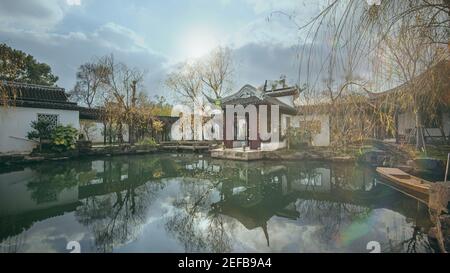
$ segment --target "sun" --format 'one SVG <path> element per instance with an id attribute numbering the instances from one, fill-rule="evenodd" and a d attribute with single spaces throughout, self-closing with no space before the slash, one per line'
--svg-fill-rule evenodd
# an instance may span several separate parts
<path id="1" fill-rule="evenodd" d="M 218 43 L 218 39 L 212 30 L 205 28 L 193 28 L 187 31 L 182 42 L 181 46 L 184 52 L 184 56 L 189 59 L 195 59 L 200 58 L 207 54 L 216 47 Z"/>

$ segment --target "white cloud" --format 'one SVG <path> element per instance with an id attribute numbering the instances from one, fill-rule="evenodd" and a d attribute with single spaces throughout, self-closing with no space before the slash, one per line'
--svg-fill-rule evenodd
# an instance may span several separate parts
<path id="1" fill-rule="evenodd" d="M 312 18 L 317 15 L 327 2 L 327 0 L 307 0 L 303 1 L 293 0 L 245 0 L 252 8 L 257 15 L 257 17 L 240 29 L 234 32 L 229 38 L 230 43 L 235 47 L 240 47 L 252 43 L 257 43 L 278 44 L 286 47 L 298 45 L 299 41 L 302 42 L 306 31 L 299 30 L 299 26 L 305 25 Z"/>
<path id="2" fill-rule="evenodd" d="M 241 47 L 251 43 L 262 44 L 280 44 L 286 46 L 290 46 L 298 44 L 299 32 L 293 23 L 287 18 L 282 17 L 274 20 L 269 21 L 264 18 L 261 18 L 253 21 L 234 33 L 230 38 L 230 43 L 235 47 Z"/>
<path id="3" fill-rule="evenodd" d="M 58 84 L 68 89 L 73 86 L 75 79 L 75 72 L 78 66 L 96 56 L 114 53 L 117 59 L 146 70 L 148 75 L 146 86 L 154 92 L 155 87 L 162 88 L 168 63 L 167 58 L 151 49 L 156 40 L 167 40 L 156 35 L 150 39 L 144 28 L 137 28 L 139 32 L 117 23 L 113 17 L 98 15 L 98 6 L 80 13 L 76 8 L 70 11 L 74 6 L 87 5 L 85 0 L 18 0 L 4 1 L 0 0 L 0 41 L 31 54 L 41 61 L 49 63 L 60 78 Z M 252 9 L 256 15 L 251 18 L 244 18 L 241 24 L 245 26 L 228 33 L 217 33 L 213 28 L 211 31 L 217 44 L 228 45 L 235 49 L 240 65 L 236 74 L 236 82 L 258 84 L 267 79 L 277 78 L 281 74 L 287 74 L 293 81 L 296 73 L 295 48 L 298 44 L 301 33 L 291 19 L 286 16 L 274 15 L 268 22 L 267 18 L 271 11 L 291 12 L 296 15 L 296 19 L 306 20 L 317 13 L 319 1 L 311 0 L 300 1 L 296 0 L 239 0 Z M 232 2 L 238 0 L 220 0 L 221 6 L 233 7 Z M 179 62 L 182 56 L 171 55 L 170 64 Z M 186 38 L 180 35 L 180 46 L 186 48 Z M 131 17 L 129 26 L 137 25 Z M 141 20 L 137 26 L 145 25 L 147 21 Z M 189 31 L 185 31 L 187 36 L 193 36 Z M 175 27 L 184 27 L 181 23 Z M 111 3 L 111 11 L 115 8 Z M 171 42 L 177 45 L 177 40 Z M 190 48 L 196 48 L 196 43 Z M 173 45 L 167 44 L 168 49 Z M 171 35 L 166 33 L 157 35 Z M 200 33 L 199 36 L 208 36 Z"/>
<path id="4" fill-rule="evenodd" d="M 44 1 L 36 0 L 16 0 L 12 1 L 0 1 L 0 24 L 3 28 L 8 29 L 14 28 L 15 29 L 46 29 L 51 28 L 61 21 L 64 15 L 64 11 L 59 0 L 48 0 Z"/>
<path id="5" fill-rule="evenodd" d="M 52 68 L 53 72 L 60 77 L 58 85 L 68 89 L 72 88 L 75 82 L 75 74 L 78 66 L 90 60 L 94 57 L 98 57 L 113 53 L 118 61 L 122 61 L 131 67 L 137 67 L 145 71 L 147 76 L 144 86 L 153 92 L 155 88 L 159 86 L 163 80 L 165 72 L 166 57 L 144 46 L 143 39 L 133 31 L 122 26 L 112 23 L 108 23 L 91 32 L 72 32 L 61 34 L 29 30 L 14 30 L 0 29 L 0 36 L 8 45 L 31 54 L 39 61 L 48 63 Z"/>
<path id="6" fill-rule="evenodd" d="M 81 4 L 81 0 L 66 0 L 66 3 L 70 6 L 80 6 Z"/>
<path id="7" fill-rule="evenodd" d="M 293 10 L 300 7 L 300 1 L 296 0 L 246 0 L 246 2 L 252 6 L 255 13 L 261 13 L 275 11 L 280 11 Z"/>
<path id="8" fill-rule="evenodd" d="M 280 44 L 259 44 L 252 43 L 234 50 L 234 59 L 235 67 L 234 80 L 235 88 L 238 88 L 247 83 L 257 86 L 263 85 L 265 80 L 274 80 L 279 79 L 280 75 L 286 75 L 289 84 L 296 84 L 298 80 L 298 62 L 297 54 L 298 52 L 296 47 L 286 47 Z"/>
<path id="9" fill-rule="evenodd" d="M 146 48 L 145 44 L 144 39 L 131 29 L 125 27 L 112 22 L 110 22 L 101 26 L 93 33 L 91 38 L 97 39 L 106 46 L 113 49 L 126 51 L 141 50 Z"/>

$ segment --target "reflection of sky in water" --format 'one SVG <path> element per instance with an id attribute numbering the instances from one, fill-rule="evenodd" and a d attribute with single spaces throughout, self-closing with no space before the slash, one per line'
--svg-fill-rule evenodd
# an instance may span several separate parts
<path id="1" fill-rule="evenodd" d="M 209 162 L 208 159 L 164 157 L 164 161 L 148 155 L 148 157 L 110 159 L 113 163 L 100 160 L 84 162 L 81 167 L 75 164 L 67 169 L 59 169 L 54 175 L 66 175 L 66 183 L 71 180 L 69 176 L 75 169 L 74 184 L 64 184 L 56 192 L 52 174 L 42 175 L 42 170 L 26 170 L 1 174 L 0 179 L 0 191 L 3 198 L 10 194 L 21 204 L 11 204 L 13 198 L 4 198 L 1 202 L 3 208 L 0 212 L 1 252 L 69 252 L 65 248 L 68 241 L 79 241 L 83 252 L 109 251 L 122 252 L 229 252 L 368 252 L 366 246 L 369 241 L 379 241 L 383 251 L 396 252 L 414 251 L 423 252 L 431 251 L 426 234 L 430 224 L 422 210 L 411 212 L 411 208 L 417 208 L 416 202 L 372 182 L 371 176 L 363 168 L 350 166 L 346 171 L 342 167 L 307 165 L 303 163 L 261 163 L 250 165 L 220 161 Z M 48 195 L 49 190 L 57 200 L 36 203 L 40 195 Z M 23 224 L 22 230 L 8 229 L 7 225 L 19 225 L 30 217 L 29 225 Z M 365 200 L 373 192 L 381 192 L 382 200 Z M 75 204 L 74 208 L 58 211 L 58 206 Z M 111 179 L 109 186 L 104 183 L 105 179 Z M 38 179 L 42 184 L 29 183 Z M 351 200 L 357 200 L 357 204 L 351 204 Z"/>

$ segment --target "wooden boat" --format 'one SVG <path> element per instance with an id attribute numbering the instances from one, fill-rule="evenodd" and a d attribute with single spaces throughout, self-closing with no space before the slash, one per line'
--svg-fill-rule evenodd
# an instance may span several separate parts
<path id="1" fill-rule="evenodd" d="M 382 177 L 388 180 L 394 184 L 394 185 L 406 190 L 417 193 L 425 195 L 429 195 L 429 191 L 431 187 L 432 182 L 427 181 L 417 177 L 411 175 L 399 169 L 395 168 L 390 168 L 378 167 L 376 170 Z"/>

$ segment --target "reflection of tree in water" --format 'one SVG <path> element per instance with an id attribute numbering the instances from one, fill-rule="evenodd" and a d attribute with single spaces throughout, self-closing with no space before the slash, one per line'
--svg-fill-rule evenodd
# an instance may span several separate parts
<path id="1" fill-rule="evenodd" d="M 373 170 L 372 170 L 365 166 L 360 165 L 346 164 L 336 164 L 329 167 L 331 171 L 331 182 L 334 187 L 338 189 L 345 190 L 355 191 L 360 190 L 364 191 L 371 188 L 373 183 Z"/>
<path id="2" fill-rule="evenodd" d="M 26 231 L 22 233 L 17 235 L 11 236 L 4 240 L 0 243 L 0 253 L 19 253 L 24 252 L 23 248 L 25 244 L 26 240 Z"/>
<path id="3" fill-rule="evenodd" d="M 125 158 L 104 161 L 104 171 L 101 177 L 103 187 L 107 189 L 109 193 L 98 196 L 93 195 L 83 200 L 83 205 L 78 208 L 76 214 L 81 223 L 91 228 L 95 238 L 95 244 L 98 251 L 105 252 L 111 252 L 115 247 L 135 238 L 140 228 L 145 221 L 147 209 L 158 191 L 164 187 L 164 184 L 157 181 L 153 181 L 155 174 L 160 177 L 162 170 L 158 165 L 159 161 L 157 159 L 145 161 L 139 160 L 128 160 Z"/>
<path id="4" fill-rule="evenodd" d="M 231 250 L 230 236 L 231 230 L 229 224 L 238 222 L 230 220 L 227 224 L 227 230 L 224 229 L 222 214 L 229 215 L 239 221 L 246 227 L 252 229 L 260 226 L 266 232 L 267 222 L 273 215 L 281 215 L 290 219 L 300 219 L 316 224 L 320 224 L 321 228 L 317 233 L 322 243 L 329 244 L 335 242 L 343 228 L 350 223 L 363 219 L 369 214 L 370 208 L 345 203 L 315 200 L 315 190 L 320 191 L 323 184 L 331 181 L 322 181 L 321 172 L 313 166 L 305 165 L 289 168 L 273 166 L 259 166 L 258 168 L 233 166 L 224 166 L 222 173 L 226 173 L 226 179 L 218 177 L 215 181 L 223 181 L 209 184 L 185 181 L 183 185 L 182 198 L 173 203 L 177 211 L 166 224 L 166 229 L 175 235 L 178 240 L 183 243 L 186 251 L 211 251 L 222 252 Z M 311 199 L 304 200 L 296 198 L 298 192 L 291 187 L 292 181 L 300 181 L 303 191 L 310 195 Z M 329 195 L 331 190 L 338 190 L 347 185 L 342 172 L 337 172 L 336 184 L 332 185 L 327 191 Z M 212 209 L 209 196 L 216 186 L 220 191 L 221 201 L 213 204 Z M 287 208 L 296 201 L 296 211 L 291 211 Z"/>
<path id="5" fill-rule="evenodd" d="M 419 213 L 420 209 L 426 209 L 426 206 L 418 203 L 416 209 L 414 217 L 405 219 L 406 223 L 411 223 L 412 227 L 412 231 L 410 228 L 404 228 L 404 222 L 399 223 L 396 221 L 393 223 L 392 228 L 387 227 L 386 230 L 388 242 L 382 245 L 382 252 L 402 252 L 411 253 L 430 252 L 434 252 L 434 249 L 438 249 L 438 247 L 433 248 L 433 247 L 428 240 L 428 236 L 426 230 L 418 224 L 418 220 L 420 217 Z"/>
<path id="6" fill-rule="evenodd" d="M 372 201 L 361 199 L 361 195 L 369 198 L 370 194 L 362 194 L 366 191 L 374 189 L 373 180 L 369 172 L 364 168 L 357 168 L 348 165 L 340 167 L 333 166 L 331 169 L 331 195 L 341 196 L 343 200 L 338 202 L 316 199 L 313 192 L 310 199 L 300 199 L 296 204 L 303 220 L 314 223 L 320 223 L 320 228 L 315 232 L 321 242 L 330 245 L 342 239 L 342 232 L 346 229 L 353 223 L 355 224 L 367 222 L 369 215 L 372 211 L 372 206 L 379 202 L 381 208 L 385 207 L 382 204 L 384 196 L 392 200 L 390 206 L 401 212 L 408 210 L 410 214 L 416 214 L 415 219 L 424 217 L 417 212 L 415 213 L 410 210 L 416 208 L 414 201 L 398 194 L 389 197 L 389 192 L 385 193 L 380 191 Z M 417 252 L 432 251 L 424 229 L 417 226 L 416 220 L 414 220 L 411 227 L 406 228 L 404 221 L 399 225 L 391 224 L 386 227 L 386 242 L 381 242 L 383 252 Z M 366 229 L 359 232 L 369 232 L 370 227 L 363 224 L 358 227 Z M 345 200 L 361 201 L 362 205 L 354 204 Z"/>
<path id="7" fill-rule="evenodd" d="M 309 191 L 310 198 L 306 199 L 301 198 L 297 200 L 296 205 L 297 210 L 301 216 L 302 222 L 309 223 L 321 226 L 315 233 L 322 244 L 331 245 L 337 242 L 344 228 L 353 222 L 365 219 L 372 209 L 344 202 L 329 200 L 320 200 L 317 195 L 323 193 L 316 184 L 315 178 L 320 174 L 314 166 L 306 165 L 299 169 L 294 168 L 294 171 L 300 179 L 304 180 L 307 184 L 304 190 Z M 352 191 L 356 189 L 360 189 L 364 190 L 365 186 L 359 186 L 358 183 L 364 182 L 365 176 L 357 173 L 355 166 L 343 165 L 337 165 L 337 167 L 328 166 L 326 169 L 330 171 L 330 181 L 323 181 L 323 183 L 330 183 L 329 188 L 326 192 L 331 198 L 335 193 L 342 193 L 349 188 Z M 298 177 L 294 177 L 291 172 L 290 179 L 295 179 Z M 358 176 L 362 179 L 353 179 Z"/>
<path id="8" fill-rule="evenodd" d="M 231 239 L 226 231 L 225 222 L 225 218 L 221 215 L 217 213 L 208 213 L 211 206 L 211 194 L 218 185 L 218 182 L 199 183 L 199 181 L 184 178 L 181 187 L 181 197 L 172 203 L 176 210 L 173 215 L 170 216 L 165 225 L 166 230 L 177 238 L 183 245 L 186 252 L 227 252 L 231 251 Z M 231 227 L 227 223 L 227 228 Z"/>
<path id="9" fill-rule="evenodd" d="M 382 252 L 397 252 L 416 253 L 425 252 L 423 251 L 429 252 L 433 252 L 433 249 L 428 240 L 427 236 L 420 227 L 414 226 L 412 233 L 404 231 L 403 229 L 402 233 L 402 238 L 407 238 L 400 241 L 399 239 L 395 240 L 389 237 L 392 236 L 387 229 L 388 237 L 388 244 L 382 247 Z"/>
<path id="10" fill-rule="evenodd" d="M 315 233 L 322 244 L 333 245 L 342 233 L 343 229 L 353 222 L 365 218 L 370 210 L 369 208 L 342 203 L 317 200 L 311 199 L 313 200 L 299 200 L 296 204 L 297 210 L 300 214 L 303 221 L 309 222 L 315 224 L 320 224 L 320 229 Z"/>
<path id="11" fill-rule="evenodd" d="M 355 166 L 341 165 L 334 166 L 307 164 L 284 164 L 277 166 L 270 164 L 245 165 L 239 162 L 221 161 L 188 157 L 129 157 L 117 157 L 103 161 L 103 170 L 93 170 L 92 164 L 66 162 L 60 166 L 55 164 L 39 165 L 36 178 L 27 185 L 34 199 L 40 202 L 47 202 L 56 198 L 60 192 L 67 188 L 78 186 L 82 205 L 77 208 L 76 215 L 79 221 L 92 230 L 98 251 L 108 252 L 136 237 L 147 216 L 148 207 L 165 184 L 162 179 L 170 177 L 177 178 L 179 189 L 177 197 L 173 203 L 174 209 L 170 214 L 165 225 L 165 230 L 183 244 L 187 252 L 228 252 L 232 250 L 232 233 L 240 221 L 248 230 L 262 227 L 267 233 L 267 223 L 274 215 L 313 224 L 320 227 L 316 232 L 320 244 L 332 245 L 346 227 L 353 222 L 364 222 L 371 209 L 365 202 L 353 204 L 353 196 L 372 188 L 371 181 L 365 180 L 366 173 L 357 170 Z M 389 244 L 382 245 L 386 251 L 420 251 L 427 242 L 424 234 L 420 229 L 411 233 L 409 227 L 403 229 L 404 234 L 396 235 L 401 229 L 394 228 L 389 232 L 393 236 Z M 218 202 L 212 197 L 221 197 Z M 267 242 L 270 237 L 266 234 Z"/>
<path id="12" fill-rule="evenodd" d="M 90 168 L 86 169 L 83 162 L 66 162 L 63 164 L 55 164 L 43 163 L 35 166 L 31 169 L 35 172 L 33 179 L 26 185 L 31 192 L 31 196 L 38 204 L 57 201 L 58 196 L 63 190 L 71 188 L 91 179 L 96 174 Z"/>
<path id="13" fill-rule="evenodd" d="M 182 243 L 186 252 L 229 252 L 231 249 L 231 239 L 225 229 L 230 227 L 229 223 L 225 224 L 225 218 L 218 213 L 210 213 L 211 201 L 211 196 L 220 184 L 220 177 L 223 181 L 224 172 L 223 168 L 201 159 L 197 162 L 184 162 L 184 167 L 178 170 L 178 176 L 183 177 L 180 181 L 180 197 L 175 200 L 173 204 L 175 211 L 168 219 L 165 225 L 166 230 L 170 233 L 174 235 L 176 239 Z"/>

